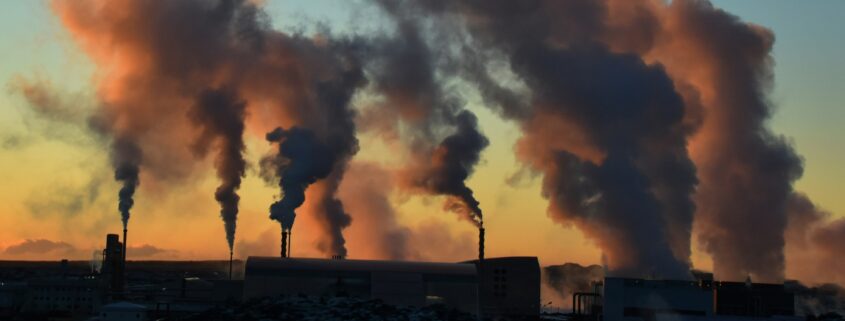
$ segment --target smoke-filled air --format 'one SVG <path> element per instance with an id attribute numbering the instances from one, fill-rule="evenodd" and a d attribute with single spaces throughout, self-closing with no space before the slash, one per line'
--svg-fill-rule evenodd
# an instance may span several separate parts
<path id="1" fill-rule="evenodd" d="M 56 144 L 69 144 L 68 153 L 44 147 L 16 147 L 27 142 L 1 130 L 3 153 L 28 153 L 47 148 L 43 155 L 12 158 L 16 164 L 56 162 L 62 170 L 18 179 L 29 182 L 51 175 L 29 195 L 12 194 L 2 202 L 15 204 L 0 225 L 42 226 L 57 236 L 0 229 L 0 245 L 12 258 L 38 258 L 44 253 L 85 253 L 108 231 L 118 228 L 130 230 L 128 253 L 143 246 L 168 248 L 163 259 L 268 256 L 289 256 L 460 262 L 484 258 L 492 256 L 540 256 L 545 291 L 566 298 L 606 276 L 694 280 L 693 269 L 712 271 L 716 280 L 782 283 L 794 279 L 810 286 L 833 282 L 845 287 L 845 219 L 840 205 L 820 201 L 804 171 L 828 172 L 800 154 L 795 139 L 780 132 L 790 120 L 779 118 L 790 98 L 776 93 L 781 80 L 776 43 L 784 36 L 704 0 L 387 0 L 343 1 L 313 19 L 289 2 L 238 0 L 51 0 L 45 9 L 69 56 L 88 68 L 83 77 L 59 77 L 33 69 L 9 79 L 6 94 L 19 104 L 25 129 Z M 37 241 L 62 247 L 28 256 L 11 249 Z M 840 156 L 833 148 L 806 148 Z M 189 245 L 172 244 L 184 233 Z"/>

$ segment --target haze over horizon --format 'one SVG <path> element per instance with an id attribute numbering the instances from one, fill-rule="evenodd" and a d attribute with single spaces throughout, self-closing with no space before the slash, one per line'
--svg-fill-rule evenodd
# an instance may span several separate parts
<path id="1" fill-rule="evenodd" d="M 655 270 L 667 275 L 693 267 L 736 279 L 750 273 L 763 280 L 794 278 L 811 283 L 844 282 L 845 258 L 823 258 L 841 252 L 845 238 L 845 203 L 841 196 L 845 157 L 842 146 L 845 94 L 843 27 L 835 13 L 845 10 L 843 1 L 821 1 L 804 6 L 788 1 L 712 1 L 677 1 L 669 6 L 661 1 L 597 1 L 567 9 L 540 1 L 547 12 L 522 7 L 540 22 L 511 29 L 524 21 L 477 3 L 393 6 L 394 1 L 235 1 L 197 16 L 185 15 L 198 1 L 158 6 L 132 1 L 95 10 L 97 2 L 35 1 L 5 3 L 0 55 L 0 180 L 0 260 L 89 259 L 108 233 L 121 232 L 118 190 L 129 188 L 121 197 L 128 218 L 130 259 L 226 259 L 231 245 L 236 256 L 279 254 L 280 224 L 267 218 L 275 201 L 297 211 L 291 255 L 310 258 L 347 253 L 349 258 L 459 261 L 476 257 L 477 225 L 486 226 L 487 257 L 537 255 L 543 264 L 605 264 L 633 273 Z M 304 194 L 303 203 L 281 197 Z M 647 19 L 631 13 L 640 4 Z M 299 184 L 285 186 L 285 176 Z"/>

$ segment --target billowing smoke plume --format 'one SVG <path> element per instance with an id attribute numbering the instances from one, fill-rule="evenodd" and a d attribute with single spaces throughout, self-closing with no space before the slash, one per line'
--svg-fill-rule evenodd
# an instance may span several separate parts
<path id="1" fill-rule="evenodd" d="M 835 284 L 823 284 L 816 286 L 808 287 L 798 282 L 790 281 L 785 283 L 786 289 L 795 294 L 795 301 L 796 315 L 808 317 L 808 319 L 814 319 L 809 317 L 818 317 L 818 319 L 825 319 L 836 320 L 845 315 L 845 288 Z"/>
<path id="2" fill-rule="evenodd" d="M 558 223 L 577 226 L 603 250 L 612 273 L 636 276 L 688 277 L 691 233 L 696 212 L 695 229 L 705 250 L 714 257 L 715 278 L 729 280 L 781 281 L 784 276 L 784 235 L 794 218 L 789 205 L 795 194 L 792 184 L 802 173 L 801 160 L 786 139 L 773 134 L 766 124 L 773 110 L 766 96 L 771 87 L 773 34 L 765 28 L 745 23 L 703 0 L 650 1 L 460 0 L 375 0 L 395 20 L 396 35 L 343 39 L 325 35 L 313 39 L 271 30 L 265 14 L 251 1 L 237 0 L 159 2 L 143 1 L 55 1 L 53 6 L 65 26 L 97 66 L 101 109 L 92 123 L 111 137 L 115 178 L 121 182 L 120 209 L 126 223 L 141 169 L 152 179 L 190 178 L 194 156 L 186 146 L 196 145 L 195 136 L 232 138 L 230 146 L 217 145 L 220 155 L 233 155 L 240 145 L 228 131 L 211 134 L 215 115 L 193 124 L 184 111 L 197 109 L 198 99 L 210 91 L 231 97 L 226 113 L 242 117 L 244 100 L 267 107 L 248 110 L 259 133 L 278 126 L 310 132 L 314 142 L 335 153 L 329 170 L 308 189 L 321 230 L 318 247 L 328 254 L 346 254 L 341 230 L 351 222 L 336 194 L 348 162 L 358 149 L 350 100 L 365 85 L 385 100 L 362 114 L 365 126 L 399 137 L 411 149 L 411 160 L 400 175 L 399 185 L 426 193 L 454 196 L 474 221 L 482 214 L 465 182 L 487 144 L 464 105 L 463 91 L 473 85 L 491 110 L 521 126 L 523 135 L 516 147 L 519 160 L 543 177 L 543 194 L 550 202 L 548 213 Z M 822 222 L 800 239 L 817 242 L 819 251 L 840 251 L 825 242 L 842 238 L 842 224 Z M 231 156 L 232 171 L 217 171 L 223 182 L 217 194 L 226 213 L 236 203 L 237 157 Z"/>
<path id="3" fill-rule="evenodd" d="M 497 103 L 496 111 L 521 123 L 524 134 L 518 145 L 519 158 L 534 169 L 544 173 L 543 194 L 550 200 L 549 215 L 564 224 L 574 224 L 586 232 L 605 252 L 611 269 L 620 274 L 644 276 L 688 277 L 689 241 L 693 210 L 691 195 L 696 183 L 694 167 L 687 154 L 686 139 L 690 129 L 683 123 L 685 104 L 661 66 L 649 65 L 636 55 L 613 53 L 597 39 L 602 29 L 603 4 L 595 1 L 525 1 L 461 1 L 439 2 L 411 1 L 384 1 L 386 8 L 416 6 L 421 9 L 407 11 L 440 14 L 438 19 L 451 21 L 440 25 L 454 27 L 456 18 L 461 28 L 440 32 L 444 34 L 464 32 L 486 55 L 451 56 L 464 69 L 467 80 L 479 86 L 486 101 Z M 493 64 L 509 66 L 510 72 L 528 89 L 526 94 L 510 89 L 502 82 L 495 82 L 486 69 Z"/>
<path id="4" fill-rule="evenodd" d="M 130 211 L 134 204 L 134 198 L 135 191 L 139 184 L 139 168 L 141 160 L 141 152 L 138 146 L 133 142 L 124 138 L 116 138 L 112 144 L 112 153 L 111 155 L 112 163 L 115 168 L 115 179 L 122 184 L 118 194 L 119 200 L 118 208 L 121 215 L 121 219 L 124 229 L 126 229 L 130 218 Z"/>
<path id="5" fill-rule="evenodd" d="M 375 163 L 356 161 L 352 162 L 339 190 L 339 195 L 347 209 L 355 215 L 355 223 L 347 229 L 349 236 L 351 250 L 355 252 L 357 258 L 374 259 L 406 260 L 411 259 L 418 260 L 423 259 L 416 254 L 419 250 L 431 246 L 431 244 L 411 244 L 414 234 L 419 234 L 419 229 L 411 229 L 401 225 L 398 221 L 398 215 L 397 210 L 389 197 L 395 186 L 390 172 Z"/>
<path id="6" fill-rule="evenodd" d="M 112 156 L 117 178 L 124 184 L 121 194 L 121 209 L 126 219 L 138 181 L 138 173 L 142 169 L 150 179 L 173 184 L 193 179 L 198 157 L 206 156 L 206 150 L 214 150 L 216 157 L 215 164 L 221 183 L 214 196 L 221 206 L 229 247 L 233 242 L 238 199 L 237 192 L 243 172 L 243 141 L 240 135 L 246 131 L 263 133 L 279 125 L 308 129 L 340 155 L 327 182 L 328 187 L 317 199 L 316 214 L 325 231 L 318 245 L 326 251 L 341 252 L 343 241 L 339 231 L 350 221 L 334 197 L 336 186 L 343 176 L 346 161 L 357 151 L 353 114 L 349 105 L 352 95 L 365 83 L 358 52 L 360 46 L 356 39 L 344 39 L 326 35 L 310 38 L 300 34 L 291 35 L 271 29 L 268 18 L 253 0 L 191 0 L 174 2 L 124 1 L 77 1 L 55 0 L 52 6 L 65 27 L 96 66 L 97 91 L 100 109 L 92 121 L 93 126 L 114 140 Z M 245 105 L 251 101 L 262 108 Z M 247 114 L 255 116 L 245 120 Z"/>
<path id="7" fill-rule="evenodd" d="M 401 136 L 410 148 L 412 158 L 409 165 L 399 171 L 400 185 L 413 191 L 431 195 L 441 195 L 449 197 L 445 205 L 446 209 L 457 213 L 477 226 L 482 226 L 483 216 L 479 203 L 466 183 L 480 159 L 480 154 L 490 143 L 478 128 L 476 115 L 462 107 L 464 102 L 454 90 L 446 88 L 444 84 L 449 73 L 442 73 L 443 68 L 449 64 L 444 54 L 429 44 L 421 30 L 418 17 L 394 3 L 385 1 L 380 4 L 394 20 L 397 29 L 395 37 L 375 38 L 371 46 L 372 60 L 368 67 L 372 70 L 375 90 L 386 99 L 385 104 L 364 117 L 367 121 L 381 126 L 395 136 Z M 401 128 L 406 129 L 401 133 L 396 132 Z"/>
<path id="8" fill-rule="evenodd" d="M 317 193 L 310 194 L 318 196 L 319 212 L 318 221 L 325 221 L 323 226 L 328 226 L 327 232 L 332 242 L 318 245 L 323 252 L 346 257 L 346 250 L 341 230 L 351 223 L 351 218 L 343 209 L 342 203 L 334 197 L 336 193 L 340 179 L 332 176 L 339 175 L 343 169 L 338 170 L 338 166 L 346 166 L 345 162 L 351 156 L 344 154 L 345 150 L 334 148 L 316 136 L 312 131 L 302 128 L 294 127 L 289 129 L 277 128 L 266 135 L 267 141 L 278 143 L 280 152 L 262 163 L 266 165 L 272 164 L 279 181 L 278 183 L 282 193 L 281 199 L 270 206 L 270 218 L 279 221 L 283 229 L 288 230 L 292 228 L 296 215 L 295 210 L 304 203 L 306 189 L 319 180 L 325 180 L 326 186 Z"/>
<path id="9" fill-rule="evenodd" d="M 473 195 L 473 191 L 466 185 L 466 181 L 479 161 L 481 151 L 489 145 L 489 140 L 478 131 L 476 118 L 470 111 L 463 111 L 456 118 L 457 125 L 456 132 L 444 139 L 432 152 L 430 160 L 416 167 L 412 167 L 406 175 L 414 186 L 418 187 L 431 194 L 438 195 L 447 195 L 451 197 L 447 204 L 447 209 L 460 214 L 465 218 L 481 228 L 483 221 L 483 215 L 478 202 Z"/>
<path id="10" fill-rule="evenodd" d="M 575 263 L 567 263 L 562 265 L 555 265 L 543 267 L 543 279 L 545 284 L 551 288 L 563 303 L 570 305 L 573 294 L 579 292 L 594 292 L 593 286 L 595 282 L 599 282 L 604 280 L 604 271 L 602 267 L 598 265 L 582 266 Z"/>
<path id="11" fill-rule="evenodd" d="M 338 156 L 324 144 L 318 141 L 315 135 L 309 130 L 294 127 L 288 130 L 277 128 L 266 135 L 267 141 L 278 143 L 279 147 L 279 153 L 273 162 L 279 181 L 282 194 L 282 198 L 270 206 L 270 218 L 279 221 L 284 229 L 291 229 L 296 216 L 295 211 L 305 202 L 305 189 L 319 179 L 326 178 L 331 172 Z"/>
<path id="12" fill-rule="evenodd" d="M 238 211 L 238 203 L 240 198 L 237 192 L 245 173 L 246 163 L 242 154 L 245 147 L 243 141 L 245 110 L 246 104 L 238 99 L 230 89 L 216 89 L 201 92 L 196 103 L 190 111 L 189 115 L 197 126 L 201 128 L 201 134 L 193 147 L 196 154 L 205 155 L 211 145 L 216 144 L 218 152 L 215 162 L 217 175 L 221 180 L 221 184 L 215 192 L 215 198 L 221 206 L 220 216 L 223 220 L 229 250 L 233 251 Z"/>
<path id="13" fill-rule="evenodd" d="M 845 259 L 842 255 L 845 251 L 845 218 L 832 219 L 831 214 L 819 208 L 814 204 L 803 194 L 793 193 L 788 200 L 788 227 L 785 234 L 786 242 L 785 256 L 787 264 L 787 272 L 790 277 L 799 279 L 808 284 L 820 284 L 832 282 L 845 286 Z M 845 301 L 845 292 L 841 292 L 843 301 Z"/>
<path id="14" fill-rule="evenodd" d="M 754 281 L 777 282 L 784 279 L 784 232 L 787 222 L 787 202 L 793 190 L 792 184 L 802 173 L 801 161 L 787 140 L 772 133 L 766 124 L 772 113 L 772 106 L 767 97 L 773 78 L 771 52 L 774 36 L 769 30 L 740 21 L 737 17 L 715 8 L 708 1 L 673 1 L 667 4 L 643 2 L 610 1 L 610 23 L 614 28 L 604 36 L 615 50 L 639 53 L 649 61 L 663 64 L 689 106 L 702 109 L 687 114 L 688 121 L 699 125 L 698 132 L 690 139 L 691 153 L 701 182 L 696 192 L 696 231 L 703 248 L 713 257 L 715 278 L 726 280 L 744 280 L 749 274 Z"/>

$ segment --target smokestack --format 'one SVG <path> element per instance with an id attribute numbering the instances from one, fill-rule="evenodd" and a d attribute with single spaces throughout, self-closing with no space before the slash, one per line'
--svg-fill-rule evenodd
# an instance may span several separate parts
<path id="1" fill-rule="evenodd" d="M 282 258 L 286 258 L 287 257 L 287 253 L 288 243 L 287 245 L 288 237 L 288 233 L 287 231 L 283 229 L 282 232 L 281 252 L 281 256 Z"/>
<path id="2" fill-rule="evenodd" d="M 126 265 L 126 261 L 127 255 L 126 253 L 127 249 L 127 229 L 124 225 L 123 234 L 123 240 L 122 257 L 122 261 L 124 266 Z"/>
<path id="3" fill-rule="evenodd" d="M 485 236 L 485 230 L 483 227 L 479 227 L 479 244 L 478 242 L 479 248 L 479 254 L 478 252 L 479 258 L 479 262 L 483 261 L 484 259 Z"/>
<path id="4" fill-rule="evenodd" d="M 233 251 L 230 250 L 229 270 L 229 280 L 232 280 L 232 276 L 233 258 Z"/>

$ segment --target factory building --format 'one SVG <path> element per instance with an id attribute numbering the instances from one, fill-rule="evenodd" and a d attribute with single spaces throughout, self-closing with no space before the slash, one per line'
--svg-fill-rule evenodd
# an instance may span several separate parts
<path id="1" fill-rule="evenodd" d="M 539 318 L 540 304 L 540 290 L 539 286 L 541 279 L 539 263 L 537 257 L 503 257 L 501 258 L 490 258 L 480 261 L 471 261 L 477 265 L 480 310 L 484 318 L 497 319 L 501 318 L 506 319 Z"/>
<path id="2" fill-rule="evenodd" d="M 726 315 L 760 317 L 769 317 L 795 314 L 795 307 L 794 294 L 787 291 L 783 284 L 767 284 L 751 283 L 750 280 L 747 282 L 718 282 L 714 283 L 714 298 L 716 305 L 716 313 L 722 315 Z"/>
<path id="3" fill-rule="evenodd" d="M 628 321 L 651 320 L 657 318 L 670 316 L 675 318 L 692 317 L 712 317 L 714 313 L 713 294 L 712 289 L 708 284 L 695 281 L 663 280 L 651 280 L 620 278 L 609 278 L 605 279 L 603 291 L 603 316 L 605 321 Z"/>
<path id="4" fill-rule="evenodd" d="M 390 304 L 399 305 L 421 306 L 437 303 L 442 303 L 466 312 L 474 313 L 478 311 L 477 277 L 475 264 L 465 264 L 360 260 L 250 257 L 246 261 L 244 285 L 244 299 L 285 295 L 327 296 L 345 296 L 378 299 Z"/>
<path id="5" fill-rule="evenodd" d="M 531 257 L 496 258 L 460 263 L 405 262 L 395 261 L 251 257 L 245 262 L 244 300 L 263 297 L 304 295 L 309 296 L 345 296 L 379 300 L 392 305 L 422 306 L 440 304 L 489 319 L 510 318 L 537 318 L 539 313 L 540 291 L 539 287 L 540 277 L 538 259 Z"/>
<path id="6" fill-rule="evenodd" d="M 707 279 L 692 280 L 652 280 L 608 277 L 596 286 L 593 293 L 576 293 L 573 298 L 573 315 L 576 319 L 587 320 L 620 321 L 665 320 L 716 320 L 720 321 L 741 320 L 797 320 L 802 319 L 795 316 L 794 297 L 782 284 L 764 284 L 748 282 L 720 282 Z"/>
<path id="7" fill-rule="evenodd" d="M 27 281 L 28 290 L 25 297 L 25 302 L 20 310 L 24 313 L 40 315 L 44 314 L 65 315 L 87 315 L 95 312 L 104 302 L 100 291 L 102 282 L 95 278 L 65 278 L 56 277 L 52 278 L 35 279 Z"/>

